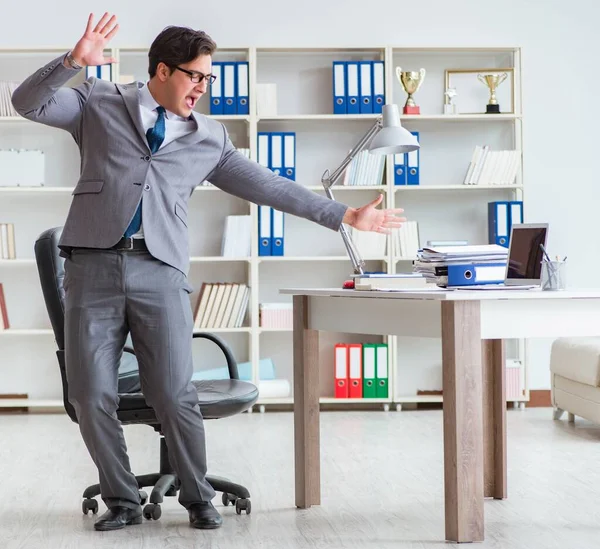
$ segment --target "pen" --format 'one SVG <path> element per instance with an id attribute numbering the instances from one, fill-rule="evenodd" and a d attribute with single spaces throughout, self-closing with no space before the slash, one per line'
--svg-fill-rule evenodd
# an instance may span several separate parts
<path id="1" fill-rule="evenodd" d="M 551 260 L 543 244 L 541 243 L 540 242 L 540 247 L 543 252 L 545 258 L 547 262 L 551 262 Z"/>

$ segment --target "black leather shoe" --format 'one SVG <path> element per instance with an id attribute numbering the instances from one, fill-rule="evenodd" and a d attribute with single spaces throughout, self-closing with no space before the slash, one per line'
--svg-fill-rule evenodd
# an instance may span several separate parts
<path id="1" fill-rule="evenodd" d="M 105 513 L 95 522 L 94 527 L 97 530 L 104 531 L 122 529 L 127 525 L 138 524 L 142 524 L 142 513 L 141 509 L 132 509 L 120 506 L 116 506 L 111 508 Z"/>
<path id="2" fill-rule="evenodd" d="M 190 523 L 192 527 L 200 529 L 212 529 L 219 528 L 222 524 L 222 518 L 218 511 L 216 510 L 211 502 L 203 502 L 201 503 L 192 504 L 188 509 Z"/>

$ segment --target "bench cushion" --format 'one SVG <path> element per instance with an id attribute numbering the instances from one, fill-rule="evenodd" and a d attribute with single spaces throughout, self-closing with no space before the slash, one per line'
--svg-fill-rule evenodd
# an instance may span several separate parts
<path id="1" fill-rule="evenodd" d="M 600 387 L 600 338 L 596 337 L 575 337 L 573 338 L 559 338 L 553 342 L 551 350 L 550 365 L 550 371 L 565 378 L 594 387 Z"/>

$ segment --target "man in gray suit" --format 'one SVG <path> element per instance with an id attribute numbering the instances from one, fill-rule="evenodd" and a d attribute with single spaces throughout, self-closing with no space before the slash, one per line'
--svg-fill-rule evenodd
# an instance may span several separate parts
<path id="1" fill-rule="evenodd" d="M 105 13 L 95 27 L 91 13 L 85 32 L 72 51 L 57 58 L 26 79 L 12 95 L 13 106 L 24 118 L 69 131 L 80 149 L 81 171 L 59 245 L 65 261 L 65 338 L 69 399 L 76 411 L 82 437 L 98 469 L 102 498 L 109 510 L 94 524 L 97 530 L 111 530 L 142 522 L 138 487 L 131 470 L 121 426 L 117 418 L 117 371 L 126 338 L 130 333 L 138 358 L 142 391 L 160 421 L 175 471 L 181 483 L 179 502 L 188 510 L 191 527 L 218 528 L 223 520 L 210 501 L 216 494 L 205 477 L 207 471 L 204 426 L 192 380 L 192 312 L 189 297 L 188 200 L 196 186 L 206 179 L 227 193 L 298 216 L 337 231 L 343 222 L 360 230 L 387 232 L 401 225 L 400 210 L 377 210 L 381 197 L 358 210 L 320 196 L 250 160 L 234 148 L 223 125 L 193 110 L 211 82 L 211 61 L 216 45 L 206 33 L 180 27 L 168 27 L 156 37 L 149 51 L 149 82 L 120 85 L 91 77 L 74 89 L 62 86 L 84 67 L 116 61 L 103 55 L 104 48 L 119 28 L 115 17 Z"/>

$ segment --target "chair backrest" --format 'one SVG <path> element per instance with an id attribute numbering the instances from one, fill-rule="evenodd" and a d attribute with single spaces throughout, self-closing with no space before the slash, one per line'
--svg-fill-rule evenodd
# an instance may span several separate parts
<path id="1" fill-rule="evenodd" d="M 58 244 L 62 231 L 62 227 L 57 227 L 44 231 L 35 242 L 34 251 L 42 290 L 46 306 L 57 344 L 59 350 L 64 350 L 64 291 L 63 287 L 64 271 L 64 260 L 59 254 Z"/>

